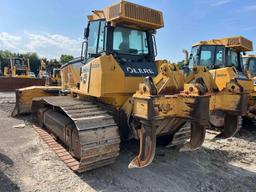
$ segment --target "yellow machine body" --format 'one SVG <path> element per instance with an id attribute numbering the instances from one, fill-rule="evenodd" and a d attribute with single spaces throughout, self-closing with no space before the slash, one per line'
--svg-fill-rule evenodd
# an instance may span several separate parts
<path id="1" fill-rule="evenodd" d="M 254 91 L 250 93 L 249 101 L 248 114 L 247 114 L 249 118 L 246 119 L 250 121 L 246 121 L 251 124 L 251 122 L 253 126 L 255 126 L 256 104 L 256 55 L 243 55 L 243 63 L 245 72 L 249 78 L 253 81 Z"/>
<path id="2" fill-rule="evenodd" d="M 252 50 L 253 46 L 251 41 L 241 36 L 220 39 L 216 39 L 205 41 L 201 41 L 193 45 L 189 65 L 192 63 L 196 63 L 193 68 L 191 74 L 187 76 L 187 82 L 195 81 L 202 84 L 211 96 L 210 103 L 210 123 L 216 127 L 222 128 L 224 137 L 232 136 L 239 130 L 241 123 L 238 118 L 247 114 L 248 104 L 249 100 L 248 96 L 252 93 L 254 89 L 252 80 L 247 78 L 243 73 L 242 61 L 240 53 L 243 52 Z M 225 129 L 228 132 L 225 134 Z M 231 123 L 235 121 L 237 123 Z"/>
<path id="3" fill-rule="evenodd" d="M 39 124 L 44 125 L 66 145 L 73 156 L 80 161 L 78 165 L 78 171 L 85 171 L 111 163 L 118 154 L 119 149 L 120 137 L 128 139 L 134 138 L 139 140 L 139 153 L 128 166 L 132 168 L 141 168 L 150 164 L 154 158 L 156 146 L 156 137 L 167 136 L 168 146 L 181 145 L 183 150 L 194 150 L 201 146 L 205 137 L 205 129 L 208 125 L 209 111 L 209 95 L 204 94 L 201 87 L 197 87 L 194 83 L 186 84 L 183 74 L 178 67 L 164 60 L 159 61 L 155 60 L 156 47 L 154 39 L 155 30 L 164 26 L 162 12 L 125 1 L 119 3 L 101 10 L 93 11 L 92 15 L 88 16 L 89 23 L 85 31 L 85 41 L 83 42 L 81 59 L 63 66 L 61 70 L 61 94 L 69 94 L 62 97 L 44 97 L 34 98 L 32 102 L 32 112 L 39 120 Z M 143 42 L 135 46 L 131 45 L 139 42 Z M 75 142 L 69 142 L 75 138 Z M 63 122 L 68 122 L 64 126 Z"/>
<path id="4" fill-rule="evenodd" d="M 30 70 L 30 66 L 29 59 L 23 58 L 18 58 L 10 57 L 10 62 L 8 66 L 4 68 L 4 76 L 7 77 L 11 77 L 16 78 L 14 77 L 23 78 L 31 78 L 31 76 L 29 74 Z"/>

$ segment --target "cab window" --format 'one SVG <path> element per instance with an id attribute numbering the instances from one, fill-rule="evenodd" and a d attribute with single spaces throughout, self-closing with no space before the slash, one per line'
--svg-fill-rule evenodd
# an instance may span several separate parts
<path id="1" fill-rule="evenodd" d="M 192 69 L 193 67 L 198 65 L 198 61 L 199 57 L 198 56 L 198 52 L 200 47 L 198 46 L 196 46 L 192 48 L 191 53 L 189 59 L 189 69 Z"/>
<path id="2" fill-rule="evenodd" d="M 238 68 L 239 64 L 239 54 L 236 52 L 229 50 L 227 54 L 227 66 L 229 67 L 233 67 L 231 66 Z"/>
<path id="3" fill-rule="evenodd" d="M 249 69 L 254 76 L 256 75 L 256 57 L 255 59 L 253 58 L 249 60 Z"/>
<path id="4" fill-rule="evenodd" d="M 87 58 L 90 58 L 92 54 L 98 54 L 104 51 L 104 35 L 105 21 L 100 20 L 96 21 L 90 22 L 89 27 L 89 35 L 87 40 L 88 42 L 88 47 Z"/>
<path id="5" fill-rule="evenodd" d="M 219 68 L 223 67 L 224 62 L 224 58 L 225 48 L 222 46 L 217 46 L 216 49 L 216 53 L 215 64 L 215 68 Z"/>
<path id="6" fill-rule="evenodd" d="M 201 49 L 200 60 L 200 64 L 209 68 L 211 68 L 211 65 L 212 67 L 214 63 L 215 51 L 215 46 L 202 46 Z"/>

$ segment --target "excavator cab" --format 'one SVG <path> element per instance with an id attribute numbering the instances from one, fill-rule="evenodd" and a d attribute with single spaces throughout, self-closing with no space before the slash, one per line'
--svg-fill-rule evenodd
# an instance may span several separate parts
<path id="1" fill-rule="evenodd" d="M 206 41 L 202 41 L 193 45 L 191 52 L 189 56 L 188 65 L 190 75 L 187 78 L 187 82 L 195 81 L 199 82 L 205 86 L 209 93 L 211 93 L 210 108 L 210 124 L 215 127 L 219 128 L 222 132 L 218 136 L 222 138 L 226 138 L 234 135 L 238 131 L 241 126 L 241 117 L 247 113 L 248 95 L 253 89 L 251 80 L 244 74 L 242 58 L 241 53 L 247 51 L 252 50 L 252 42 L 240 36 L 238 37 L 234 37 L 221 39 L 217 39 Z M 204 71 L 200 71 L 200 69 L 204 69 Z M 206 75 L 209 79 L 205 78 Z"/>

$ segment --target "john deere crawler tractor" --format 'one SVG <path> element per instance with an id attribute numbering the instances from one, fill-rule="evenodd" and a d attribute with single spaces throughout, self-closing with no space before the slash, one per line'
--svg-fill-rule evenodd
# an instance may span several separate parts
<path id="1" fill-rule="evenodd" d="M 188 65 L 186 80 L 187 83 L 195 82 L 204 87 L 211 96 L 210 103 L 210 123 L 212 126 L 220 129 L 221 133 L 218 137 L 223 138 L 227 138 L 232 136 L 241 128 L 241 116 L 247 115 L 248 99 L 248 94 L 252 93 L 253 89 L 253 84 L 251 79 L 244 75 L 242 63 L 241 52 L 252 51 L 252 42 L 240 36 L 228 38 L 211 40 L 207 41 L 204 41 L 194 44 L 189 58 Z"/>
<path id="2" fill-rule="evenodd" d="M 30 64 L 29 59 L 22 55 L 18 55 L 17 57 L 10 57 L 8 65 L 4 67 L 3 74 L 4 75 L 0 77 L 0 91 L 14 91 L 17 89 L 29 86 L 36 85 L 43 85 L 45 84 L 45 80 L 35 78 L 35 74 L 34 73 L 30 71 Z"/>
<path id="3" fill-rule="evenodd" d="M 168 146 L 179 145 L 182 150 L 194 150 L 202 145 L 205 135 L 205 129 L 208 125 L 209 110 L 209 97 L 205 93 L 204 89 L 193 84 L 184 84 L 184 76 L 177 66 L 171 64 L 164 60 L 156 61 L 156 47 L 155 36 L 156 30 L 164 26 L 162 12 L 124 1 L 101 10 L 92 11 L 92 15 L 88 16 L 88 23 L 84 34 L 85 40 L 82 47 L 82 55 L 80 60 L 62 68 L 62 87 L 70 93 L 66 96 L 40 97 L 33 99 L 32 108 L 32 113 L 39 125 L 44 128 L 54 136 L 79 163 L 74 165 L 73 170 L 80 172 L 97 168 L 114 162 L 119 153 L 121 139 L 139 139 L 139 153 L 129 164 L 130 168 L 141 168 L 150 164 L 154 158 L 157 138 L 164 137 Z M 75 66 L 80 66 L 78 74 Z M 72 78 L 72 84 L 68 79 Z"/>
<path id="4" fill-rule="evenodd" d="M 256 80 L 255 82 L 256 78 L 256 55 L 244 55 L 242 56 L 243 62 L 243 64 L 245 72 L 248 76 L 249 78 L 253 79 L 254 89 L 255 92 L 256 90 Z"/>
<path id="5" fill-rule="evenodd" d="M 256 55 L 247 55 L 245 54 L 241 57 L 243 57 L 243 61 L 244 69 L 245 74 L 253 81 L 254 90 L 249 96 L 249 103 L 247 115 L 244 118 L 243 125 L 246 127 L 255 128 L 256 124 Z"/>

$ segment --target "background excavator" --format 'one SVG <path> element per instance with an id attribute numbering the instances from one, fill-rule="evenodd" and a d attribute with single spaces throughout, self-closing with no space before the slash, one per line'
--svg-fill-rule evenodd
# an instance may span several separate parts
<path id="1" fill-rule="evenodd" d="M 184 78 L 183 74 L 176 65 L 171 64 L 165 60 L 155 61 L 157 51 L 155 37 L 156 30 L 164 26 L 162 12 L 125 1 L 119 3 L 101 10 L 92 11 L 92 15 L 88 16 L 88 23 L 84 35 L 85 40 L 82 45 L 81 58 L 62 67 L 61 71 L 62 85 L 62 93 L 68 90 L 66 96 L 37 97 L 32 99 L 32 112 L 34 119 L 61 143 L 65 148 L 64 156 L 71 154 L 73 159 L 61 158 L 72 170 L 81 172 L 97 168 L 114 162 L 119 153 L 121 140 L 139 139 L 139 154 L 129 163 L 129 168 L 141 168 L 150 164 L 154 158 L 157 138 L 165 140 L 167 146 L 179 145 L 183 151 L 194 150 L 201 146 L 205 137 L 205 130 L 208 125 L 209 110 L 209 97 L 205 94 L 204 89 L 193 84 L 184 84 Z M 18 107 L 22 107 L 22 101 Z"/>
<path id="2" fill-rule="evenodd" d="M 13 91 L 20 88 L 35 85 L 42 85 L 46 84 L 44 79 L 39 79 L 35 78 L 35 74 L 34 73 L 30 71 L 30 66 L 29 59 L 21 55 L 20 55 L 16 57 L 10 57 L 8 66 L 5 66 L 3 71 L 3 75 L 0 79 L 0 91 Z"/>
<path id="3" fill-rule="evenodd" d="M 211 96 L 210 103 L 210 124 L 214 127 L 219 128 L 221 131 L 220 137 L 225 138 L 232 136 L 239 130 L 242 124 L 241 117 L 247 114 L 248 102 L 248 95 L 253 92 L 253 83 L 243 72 L 243 68 L 241 54 L 243 52 L 250 51 L 253 49 L 252 42 L 240 36 L 234 37 L 204 41 L 202 41 L 193 45 L 191 53 L 187 62 L 188 66 L 185 71 L 189 73 L 186 78 L 187 83 L 194 81 L 200 84 L 204 87 Z"/>

